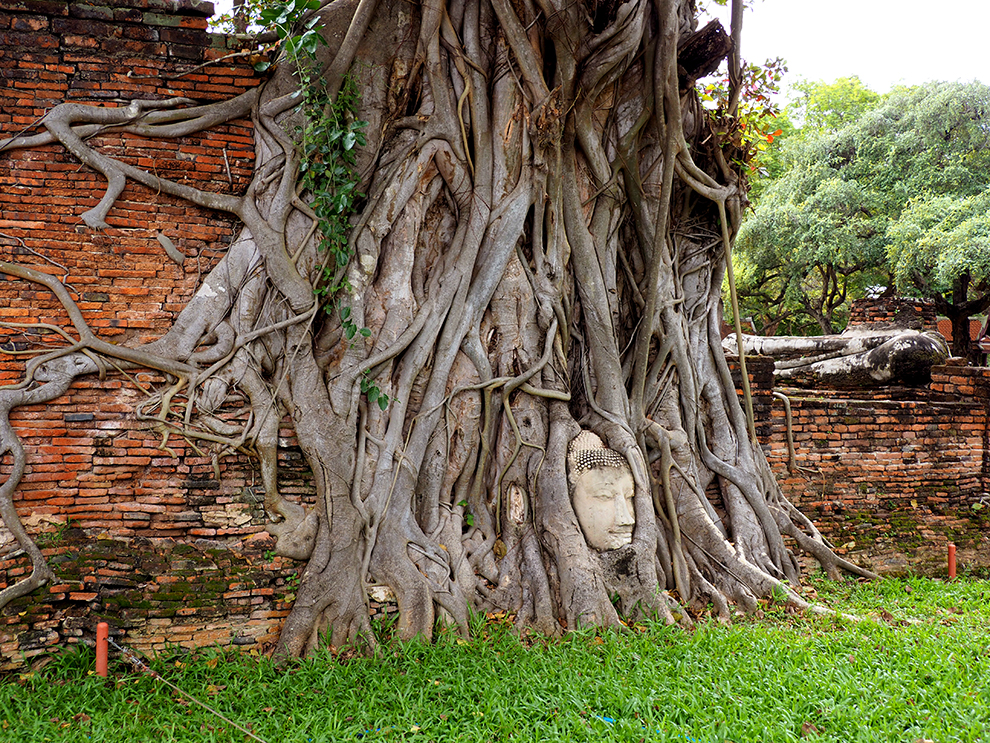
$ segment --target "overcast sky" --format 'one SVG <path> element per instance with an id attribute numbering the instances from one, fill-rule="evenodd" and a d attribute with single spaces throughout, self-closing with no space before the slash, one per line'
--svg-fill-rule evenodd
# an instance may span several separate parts
<path id="1" fill-rule="evenodd" d="M 831 81 L 857 74 L 865 84 L 879 92 L 886 92 L 897 83 L 913 85 L 933 80 L 956 81 L 978 80 L 990 84 L 990 0 L 949 0 L 943 5 L 926 0 L 753 0 L 744 17 L 742 47 L 744 58 L 753 63 L 780 56 L 785 59 L 789 67 L 785 82 L 800 79 Z M 728 31 L 728 11 L 719 10 Z"/>

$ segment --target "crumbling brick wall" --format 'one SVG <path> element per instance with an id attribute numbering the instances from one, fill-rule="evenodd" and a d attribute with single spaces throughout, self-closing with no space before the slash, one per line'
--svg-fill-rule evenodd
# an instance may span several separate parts
<path id="1" fill-rule="evenodd" d="M 855 300 L 851 303 L 848 328 L 869 324 L 887 325 L 896 324 L 902 327 L 909 327 L 919 330 L 937 331 L 937 319 L 934 303 L 927 299 L 892 297 L 882 297 L 878 298 L 866 298 Z"/>
<path id="2" fill-rule="evenodd" d="M 944 570 L 947 543 L 957 544 L 960 563 L 982 571 L 990 568 L 990 369 L 965 366 L 961 359 L 932 369 L 932 383 L 927 387 L 886 387 L 870 390 L 774 388 L 771 358 L 747 357 L 758 437 L 785 495 L 808 515 L 839 552 L 856 562 L 881 571 L 899 572 L 911 569 L 936 572 Z M 795 461 L 789 459 L 785 403 L 773 393 L 786 396 L 791 409 Z M 728 359 L 740 388 L 738 359 Z"/>
<path id="3" fill-rule="evenodd" d="M 270 643 L 288 609 L 297 563 L 267 558 L 262 497 L 252 463 L 241 453 L 217 460 L 174 435 L 167 440 L 135 414 L 147 388 L 166 384 L 161 375 L 146 373 L 125 376 L 108 369 L 107 379 L 82 379 L 51 405 L 20 408 L 11 416 L 28 454 L 28 470 L 15 497 L 19 512 L 48 555 L 59 582 L 11 604 L 0 618 L 0 666 L 17 664 L 53 645 L 90 636 L 97 620 L 106 619 L 140 649 L 161 648 L 167 643 Z M 237 232 L 233 219 L 129 183 L 107 218 L 109 229 L 93 232 L 79 217 L 99 201 L 107 185 L 102 176 L 81 165 L 59 145 L 0 152 L 0 259 L 56 274 L 68 285 L 93 330 L 109 341 L 134 344 L 157 338 L 167 330 Z M 216 61 L 234 51 L 225 38 L 206 32 L 212 4 L 193 0 L 95 0 L 91 3 L 0 0 L 0 140 L 25 131 L 63 100 L 117 106 L 136 98 L 158 100 L 182 97 L 204 102 L 228 99 L 256 86 L 260 78 L 241 57 Z M 193 137 L 151 140 L 110 131 L 92 141 L 99 150 L 165 177 L 219 193 L 243 194 L 253 171 L 253 130 L 249 120 L 238 120 Z M 65 311 L 44 287 L 0 275 L 0 322 L 50 323 L 71 329 Z M 313 491 L 303 459 L 288 429 L 280 439 L 281 489 L 288 498 L 311 499 Z M 0 528 L 0 588 L 29 571 L 27 557 L 17 555 L 9 533 Z M 24 347 L 42 330 L 0 329 L 0 342 L 12 350 Z M 24 359 L 0 354 L 0 385 L 21 380 Z M 166 237 L 186 256 L 180 265 L 166 256 L 157 235 Z M 0 478 L 10 474 L 10 457 L 0 461 Z"/>
<path id="4" fill-rule="evenodd" d="M 880 570 L 943 570 L 947 543 L 957 544 L 961 563 L 983 568 L 990 566 L 990 510 L 988 456 L 990 370 L 960 366 L 934 367 L 931 387 L 852 391 L 784 389 L 792 408 L 795 461 L 789 464 L 783 403 L 777 400 L 770 419 L 771 435 L 763 444 L 785 494 L 814 521 L 837 548 L 855 561 Z"/>

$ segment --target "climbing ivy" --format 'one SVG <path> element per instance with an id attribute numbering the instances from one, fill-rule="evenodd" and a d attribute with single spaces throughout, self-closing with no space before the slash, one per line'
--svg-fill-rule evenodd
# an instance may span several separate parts
<path id="1" fill-rule="evenodd" d="M 342 270 L 354 255 L 348 240 L 349 218 L 363 194 L 357 190 L 358 178 L 355 168 L 356 148 L 366 143 L 362 128 L 368 123 L 355 118 L 359 97 L 357 87 L 352 78 L 346 77 L 335 99 L 331 101 L 321 78 L 314 78 L 309 69 L 301 67 L 303 109 L 306 115 L 306 123 L 301 132 L 302 161 L 300 167 L 301 186 L 312 195 L 310 205 L 317 217 L 320 234 L 320 249 L 330 252 L 333 260 L 327 262 L 316 292 L 330 299 L 347 286 Z M 355 335 L 351 331 L 348 340 Z M 342 315 L 342 322 L 348 319 Z"/>
<path id="2" fill-rule="evenodd" d="M 299 107 L 305 117 L 305 123 L 297 128 L 296 135 L 300 153 L 299 177 L 301 189 L 310 195 L 309 205 L 316 217 L 319 234 L 319 249 L 329 255 L 314 286 L 328 313 L 337 313 L 344 338 L 350 343 L 357 335 L 368 337 L 372 331 L 353 322 L 351 307 L 341 304 L 339 294 L 350 288 L 344 271 L 354 254 L 348 239 L 349 219 L 364 196 L 357 188 L 359 180 L 355 167 L 357 148 L 366 145 L 363 129 L 368 123 L 357 118 L 360 93 L 352 77 L 346 75 L 335 97 L 331 97 L 319 68 L 317 53 L 320 46 L 327 43 L 320 32 L 319 0 L 287 0 L 283 2 L 248 0 L 241 10 L 242 22 L 275 31 L 288 61 L 295 65 L 301 99 Z M 361 380 L 361 388 L 371 402 L 385 409 L 390 401 L 366 371 Z M 270 67 L 270 61 L 261 61 L 254 66 L 260 72 Z M 233 17 L 223 20 L 233 25 Z"/>

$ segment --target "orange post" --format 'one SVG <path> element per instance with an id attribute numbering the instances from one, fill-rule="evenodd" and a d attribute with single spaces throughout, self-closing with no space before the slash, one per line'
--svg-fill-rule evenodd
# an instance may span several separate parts
<path id="1" fill-rule="evenodd" d="M 948 575 L 949 579 L 956 579 L 956 546 L 951 543 L 948 546 Z"/>
<path id="2" fill-rule="evenodd" d="M 101 622 L 97 624 L 96 647 L 96 672 L 98 676 L 107 677 L 108 671 L 108 647 L 109 625 L 105 622 Z"/>

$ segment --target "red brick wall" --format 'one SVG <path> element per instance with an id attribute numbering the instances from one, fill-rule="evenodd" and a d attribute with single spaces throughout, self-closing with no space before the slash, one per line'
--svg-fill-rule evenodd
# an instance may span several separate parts
<path id="1" fill-rule="evenodd" d="M 784 389 L 791 403 L 796 460 L 793 467 L 788 466 L 784 405 L 775 399 L 770 421 L 771 434 L 763 442 L 772 466 L 787 496 L 801 508 L 836 546 L 855 561 L 882 570 L 902 570 L 912 567 L 929 571 L 944 570 L 947 543 L 956 543 L 962 564 L 983 568 L 990 566 L 990 443 L 987 436 L 990 429 L 990 369 L 955 366 L 934 367 L 932 387 L 850 392 Z"/>
<path id="2" fill-rule="evenodd" d="M 291 598 L 295 562 L 266 559 L 261 499 L 252 464 L 240 455 L 219 460 L 219 480 L 211 457 L 173 436 L 162 449 L 162 438 L 134 415 L 143 394 L 137 385 L 162 385 L 160 375 L 138 374 L 131 380 L 111 371 L 106 378 L 77 380 L 67 395 L 50 405 L 17 409 L 12 417 L 28 453 L 28 469 L 15 500 L 28 529 L 44 546 L 60 582 L 10 605 L 0 617 L 0 666 L 14 665 L 54 644 L 90 636 L 97 620 L 105 619 L 139 649 L 169 644 L 251 643 L 272 641 Z M 100 200 L 106 182 L 56 145 L 0 153 L 0 260 L 29 265 L 64 278 L 93 328 L 105 339 L 135 344 L 164 334 L 238 229 L 230 218 L 129 184 L 107 217 L 109 229 L 94 233 L 79 218 Z M 232 59 L 196 71 L 198 63 L 228 54 L 227 40 L 206 33 L 208 4 L 181 0 L 94 0 L 93 4 L 0 0 L 0 140 L 27 129 L 64 99 L 116 106 L 135 98 L 158 99 L 182 96 L 205 102 L 229 98 L 260 83 L 250 66 Z M 253 169 L 253 134 L 250 121 L 241 120 L 183 139 L 157 141 L 111 132 L 90 142 L 102 152 L 175 180 L 218 193 L 243 193 Z M 0 322 L 69 324 L 65 311 L 44 288 L 0 275 Z M 312 494 L 303 459 L 287 430 L 283 438 L 281 486 L 287 497 L 306 498 Z M 26 575 L 28 560 L 15 554 L 9 533 L 0 528 L 0 588 Z M 24 358 L 0 355 L 0 385 L 23 377 Z M 156 237 L 161 231 L 187 256 L 181 267 L 167 257 Z M 18 329 L 0 329 L 0 342 L 12 348 L 32 339 Z M 10 474 L 10 456 L 0 461 L 0 478 Z"/>
<path id="3" fill-rule="evenodd" d="M 937 330 L 937 322 L 934 304 L 931 300 L 893 297 L 889 298 L 866 298 L 855 300 L 851 303 L 850 311 L 849 326 L 877 323 L 886 324 L 896 323 L 903 327 L 911 327 L 921 330 Z"/>
<path id="4" fill-rule="evenodd" d="M 881 571 L 901 572 L 910 569 L 943 574 L 947 543 L 957 544 L 960 565 L 982 570 L 990 569 L 990 369 L 964 366 L 959 359 L 932 370 L 932 385 L 924 388 L 890 387 L 873 390 L 818 390 L 774 387 L 771 358 L 747 357 L 747 364 L 753 396 L 756 431 L 785 495 L 807 514 L 840 552 L 856 562 Z M 786 394 L 791 406 L 795 461 L 789 464 L 785 407 L 772 393 Z M 738 360 L 730 356 L 729 363 L 739 388 Z"/>

